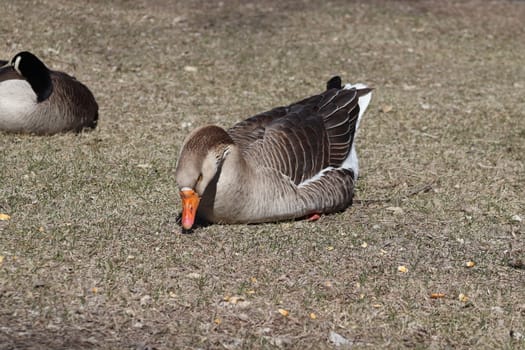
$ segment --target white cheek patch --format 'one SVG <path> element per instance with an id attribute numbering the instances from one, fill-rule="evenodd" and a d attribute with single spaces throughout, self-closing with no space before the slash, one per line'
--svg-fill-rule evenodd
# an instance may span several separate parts
<path id="1" fill-rule="evenodd" d="M 19 67 L 20 62 L 22 57 L 20 56 L 18 56 L 15 60 L 15 61 L 13 66 L 16 71 L 17 72 L 21 75 L 23 76 L 23 75 L 20 70 Z"/>
<path id="2" fill-rule="evenodd" d="M 23 80 L 14 79 L 0 82 L 0 128 L 9 130 L 20 126 L 25 125 L 26 119 L 37 107 L 37 96 L 31 87 L 30 84 Z"/>

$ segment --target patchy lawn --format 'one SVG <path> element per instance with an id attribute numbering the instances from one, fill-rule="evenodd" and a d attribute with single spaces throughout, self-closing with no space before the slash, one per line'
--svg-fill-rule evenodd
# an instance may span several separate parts
<path id="1" fill-rule="evenodd" d="M 7 59 L 22 49 L 35 52 L 51 67 L 69 72 L 91 88 L 100 105 L 100 127 L 92 133 L 46 137 L 0 134 L 0 214 L 6 214 L 0 222 L 0 349 L 249 349 L 272 348 L 303 349 L 344 348 L 525 348 L 525 121 L 525 1 L 257 1 L 113 1 L 0 1 L 4 15 L 0 25 L 0 58 Z M 172 175 L 183 137 L 193 128 L 210 122 L 228 126 L 255 113 L 317 93 L 334 73 L 347 81 L 367 83 L 376 90 L 357 139 L 361 168 L 354 207 L 314 223 L 300 221 L 258 225 L 212 225 L 183 236 L 176 220 L 181 205 Z"/>

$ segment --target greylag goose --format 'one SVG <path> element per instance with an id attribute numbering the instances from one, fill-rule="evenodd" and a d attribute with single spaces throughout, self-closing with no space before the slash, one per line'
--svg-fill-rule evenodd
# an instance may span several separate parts
<path id="1" fill-rule="evenodd" d="M 46 135 L 70 131 L 81 132 L 84 128 L 91 129 L 96 127 L 98 120 L 98 106 L 93 95 L 88 88 L 73 77 L 62 72 L 50 70 L 39 58 L 29 52 L 20 52 L 0 68 L 0 131 L 27 133 Z"/>
<path id="2" fill-rule="evenodd" d="M 196 218 L 213 223 L 257 223 L 293 219 L 340 211 L 351 205 L 358 172 L 358 161 L 355 149 L 354 138 L 361 119 L 371 99 L 371 89 L 362 84 L 341 86 L 340 77 L 334 77 L 327 82 L 327 91 L 284 107 L 278 107 L 240 122 L 227 130 L 214 125 L 209 125 L 198 128 L 189 134 L 183 143 L 175 172 L 176 182 L 179 188 L 182 201 L 182 227 L 187 230 L 192 228 Z"/>

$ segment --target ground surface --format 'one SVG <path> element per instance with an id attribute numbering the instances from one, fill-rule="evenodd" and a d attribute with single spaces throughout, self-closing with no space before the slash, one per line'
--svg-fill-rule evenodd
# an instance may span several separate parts
<path id="1" fill-rule="evenodd" d="M 276 348 L 302 349 L 345 348 L 525 348 L 525 224 L 518 219 L 525 218 L 525 98 L 525 1 L 365 1 L 293 1 L 222 2 L 118 1 L 1 1 L 0 58 L 6 59 L 21 50 L 31 49 L 52 67 L 72 73 L 92 89 L 100 105 L 100 128 L 91 133 L 46 137 L 0 134 L 0 212 L 11 217 L 0 222 L 0 349 L 243 349 Z M 172 174 L 182 139 L 192 128 L 211 122 L 227 126 L 250 115 L 319 92 L 332 74 L 376 88 L 357 140 L 362 169 L 354 206 L 342 213 L 323 217 L 317 222 L 294 222 L 258 225 L 208 226 L 183 236 L 175 220 L 181 207 Z"/>

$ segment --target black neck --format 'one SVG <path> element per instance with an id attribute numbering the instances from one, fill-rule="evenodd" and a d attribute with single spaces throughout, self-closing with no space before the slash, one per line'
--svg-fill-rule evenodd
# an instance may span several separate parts
<path id="1" fill-rule="evenodd" d="M 32 72 L 26 76 L 26 79 L 29 83 L 37 96 L 37 101 L 41 102 L 47 99 L 51 94 L 53 90 L 53 86 L 49 70 L 45 66 L 43 70 L 40 66 Z"/>

